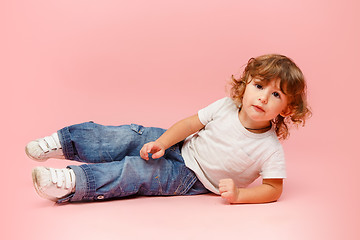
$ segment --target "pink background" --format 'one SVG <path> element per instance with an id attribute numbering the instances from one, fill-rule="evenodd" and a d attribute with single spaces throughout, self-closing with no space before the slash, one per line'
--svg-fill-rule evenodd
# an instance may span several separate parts
<path id="1" fill-rule="evenodd" d="M 358 144 L 359 79 L 360 6 L 357 0 L 247 1 L 224 1 L 194 0 L 190 1 L 146 0 L 121 1 L 109 0 L 12 0 L 0 2 L 1 36 L 0 40 L 1 118 L 1 147 L 3 167 L 1 173 L 1 215 L 3 220 L 0 233 L 2 239 L 226 239 L 359 239 L 360 201 L 358 182 L 359 167 Z M 281 53 L 293 58 L 303 71 L 308 81 L 309 99 L 314 115 L 305 128 L 293 131 L 290 139 L 284 145 L 288 161 L 288 178 L 280 201 L 272 204 L 244 205 L 228 205 L 215 195 L 180 197 L 137 198 L 118 201 L 57 206 L 37 196 L 32 186 L 30 170 L 40 164 L 26 158 L 24 147 L 29 140 L 48 135 L 65 126 L 91 120 L 99 123 L 115 125 L 134 123 L 167 128 L 176 121 L 197 112 L 197 110 L 226 95 L 225 86 L 232 74 L 239 75 L 248 58 L 266 53 Z M 44 166 L 64 167 L 71 162 L 50 160 Z"/>

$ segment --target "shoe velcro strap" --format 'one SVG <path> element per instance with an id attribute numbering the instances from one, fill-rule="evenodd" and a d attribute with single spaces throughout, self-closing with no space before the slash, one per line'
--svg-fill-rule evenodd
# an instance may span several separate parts
<path id="1" fill-rule="evenodd" d="M 45 153 L 49 152 L 50 149 L 49 148 L 47 143 L 42 139 L 40 139 L 39 142 L 38 141 L 40 147 L 44 152 Z"/>
<path id="2" fill-rule="evenodd" d="M 46 136 L 48 137 L 44 137 L 45 142 L 46 142 L 51 150 L 56 150 L 58 148 L 56 143 L 54 139 L 50 136 Z"/>
<path id="3" fill-rule="evenodd" d="M 58 149 L 61 149 L 62 147 L 60 142 L 59 137 L 57 133 L 58 132 L 56 132 L 51 135 L 51 136 L 55 142 Z"/>
<path id="4" fill-rule="evenodd" d="M 74 172 L 70 169 L 64 168 L 66 169 L 57 169 L 49 168 L 51 177 L 51 181 L 55 184 L 60 188 L 64 187 L 66 189 L 73 189 L 75 186 L 75 176 Z"/>

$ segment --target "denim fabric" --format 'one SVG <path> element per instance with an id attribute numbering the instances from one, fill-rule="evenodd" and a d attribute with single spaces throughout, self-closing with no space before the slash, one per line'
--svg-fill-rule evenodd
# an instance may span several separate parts
<path id="1" fill-rule="evenodd" d="M 141 158 L 139 154 L 140 150 L 145 143 L 155 140 L 163 134 L 166 130 L 159 128 L 148 128 L 136 124 L 116 126 L 105 126 L 91 122 L 66 127 L 58 131 L 61 145 L 66 159 L 87 163 L 79 166 L 72 165 L 68 167 L 74 170 L 76 177 L 76 188 L 75 193 L 63 199 L 59 200 L 59 203 L 69 201 L 88 201 L 108 199 L 124 197 L 132 195 L 189 195 L 200 194 L 209 192 L 201 183 L 197 178 L 193 171 L 186 167 L 181 154 L 182 141 L 166 150 L 164 156 L 158 159 L 153 159 L 150 157 L 148 161 Z"/>

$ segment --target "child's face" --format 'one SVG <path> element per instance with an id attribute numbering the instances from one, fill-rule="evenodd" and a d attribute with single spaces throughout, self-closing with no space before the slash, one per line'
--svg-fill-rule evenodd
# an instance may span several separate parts
<path id="1" fill-rule="evenodd" d="M 281 91 L 280 86 L 280 80 L 272 80 L 267 83 L 253 77 L 247 85 L 243 97 L 241 110 L 239 115 L 242 122 L 246 127 L 268 125 L 270 120 L 274 119 L 280 114 L 284 116 L 291 114 L 288 107 L 288 97 Z"/>

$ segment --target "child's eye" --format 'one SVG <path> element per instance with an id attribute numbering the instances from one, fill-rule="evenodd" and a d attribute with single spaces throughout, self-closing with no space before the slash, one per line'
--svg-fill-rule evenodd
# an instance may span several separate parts
<path id="1" fill-rule="evenodd" d="M 256 84 L 255 83 L 255 87 L 259 89 L 263 89 L 262 85 Z"/>
<path id="2" fill-rule="evenodd" d="M 280 98 L 280 94 L 278 92 L 274 92 L 273 95 L 274 96 L 277 98 Z"/>

